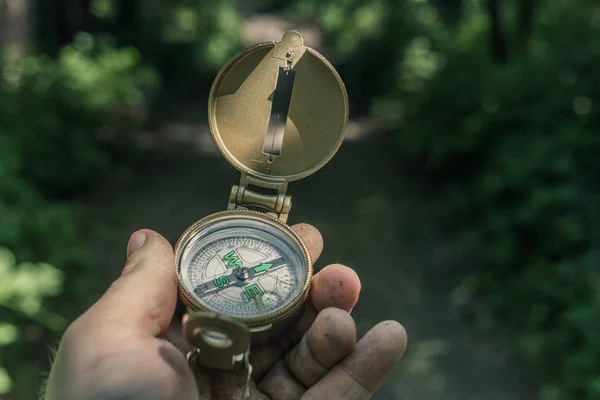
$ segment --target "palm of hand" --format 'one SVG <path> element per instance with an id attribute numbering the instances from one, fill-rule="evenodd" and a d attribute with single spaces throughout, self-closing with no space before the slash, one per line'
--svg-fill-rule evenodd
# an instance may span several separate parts
<path id="1" fill-rule="evenodd" d="M 326 308 L 318 313 L 312 304 L 308 304 L 302 318 L 286 335 L 264 345 L 254 346 L 251 350 L 252 378 L 249 383 L 250 399 L 320 399 L 325 398 L 348 399 L 367 399 L 380 384 L 403 352 L 403 331 L 400 325 L 394 322 L 385 322 L 377 325 L 356 345 L 356 330 L 353 320 L 347 312 L 337 308 Z M 247 376 L 246 369 L 234 374 L 201 368 L 191 363 L 191 369 L 198 383 L 199 399 L 223 400 L 228 399 L 243 399 Z M 166 335 L 182 354 L 192 348 L 181 338 L 179 324 L 174 323 Z"/>
<path id="2" fill-rule="evenodd" d="M 201 368 L 187 361 L 184 356 L 191 347 L 181 337 L 180 317 L 171 318 L 175 307 L 176 291 L 174 285 L 161 291 L 156 290 L 157 284 L 165 289 L 165 284 L 175 280 L 171 246 L 155 232 L 144 231 L 146 238 L 140 250 L 130 256 L 122 275 L 102 298 L 71 326 L 63 338 L 48 384 L 46 400 L 91 399 L 162 399 L 209 400 L 243 399 L 248 372 L 229 373 Z M 406 335 L 401 325 L 390 320 L 374 326 L 357 344 L 355 323 L 348 313 L 357 302 L 360 283 L 354 271 L 340 265 L 330 265 L 315 275 L 303 316 L 289 332 L 269 343 L 252 347 L 250 361 L 254 369 L 249 384 L 250 399 L 367 399 L 376 390 L 403 354 L 406 344 Z M 322 244 L 318 231 L 307 225 L 298 225 L 293 228 L 303 238 L 315 260 L 321 252 Z M 139 314 L 131 311 L 124 318 L 123 310 L 138 310 Z"/>

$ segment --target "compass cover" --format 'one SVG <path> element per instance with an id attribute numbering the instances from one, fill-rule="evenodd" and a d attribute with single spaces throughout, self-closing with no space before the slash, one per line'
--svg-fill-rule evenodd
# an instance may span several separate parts
<path id="1" fill-rule="evenodd" d="M 212 134 L 220 150 L 229 162 L 239 170 L 260 179 L 292 181 L 308 176 L 322 167 L 333 157 L 343 140 L 348 117 L 348 99 L 342 80 L 331 64 L 315 50 L 304 46 L 302 37 L 298 32 L 288 31 L 280 41 L 258 44 L 235 55 L 221 70 L 214 81 L 209 98 L 209 122 Z"/>

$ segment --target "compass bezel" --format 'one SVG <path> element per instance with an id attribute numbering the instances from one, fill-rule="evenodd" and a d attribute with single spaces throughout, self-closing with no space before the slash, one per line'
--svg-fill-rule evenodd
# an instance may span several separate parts
<path id="1" fill-rule="evenodd" d="M 276 324 L 286 319 L 295 313 L 299 308 L 303 306 L 308 294 L 313 273 L 312 260 L 308 249 L 300 237 L 286 224 L 264 213 L 248 210 L 233 210 L 219 212 L 209 215 L 195 222 L 181 235 L 175 246 L 175 261 L 177 276 L 177 283 L 179 295 L 183 302 L 192 310 L 217 312 L 199 303 L 184 285 L 183 278 L 180 274 L 180 264 L 183 251 L 194 237 L 213 224 L 231 219 L 245 219 L 262 222 L 278 230 L 290 238 L 292 242 L 296 244 L 300 253 L 304 256 L 307 269 L 305 281 L 299 293 L 283 307 L 273 312 L 257 317 L 234 317 L 224 313 L 219 314 L 235 319 L 244 323 L 250 328 L 256 328 L 271 324 Z"/>

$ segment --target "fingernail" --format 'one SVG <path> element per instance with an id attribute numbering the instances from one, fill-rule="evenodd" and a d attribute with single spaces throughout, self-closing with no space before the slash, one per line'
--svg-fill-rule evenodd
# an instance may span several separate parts
<path id="1" fill-rule="evenodd" d="M 129 257 L 137 251 L 145 244 L 147 237 L 146 233 L 138 231 L 133 233 L 129 241 L 127 257 Z"/>

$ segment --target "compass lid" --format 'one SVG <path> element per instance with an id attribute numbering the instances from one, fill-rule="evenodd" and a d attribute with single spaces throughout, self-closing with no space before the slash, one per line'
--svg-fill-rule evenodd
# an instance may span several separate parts
<path id="1" fill-rule="evenodd" d="M 209 122 L 212 134 L 221 152 L 233 166 L 259 180 L 272 181 L 294 181 L 310 175 L 325 165 L 335 154 L 342 142 L 348 118 L 348 100 L 343 82 L 331 64 L 315 50 L 304 46 L 302 37 L 297 31 L 288 31 L 279 42 L 269 42 L 256 45 L 238 53 L 221 69 L 214 82 L 209 96 Z"/>

